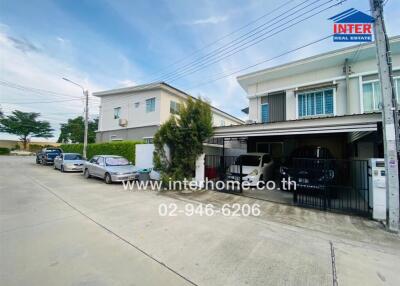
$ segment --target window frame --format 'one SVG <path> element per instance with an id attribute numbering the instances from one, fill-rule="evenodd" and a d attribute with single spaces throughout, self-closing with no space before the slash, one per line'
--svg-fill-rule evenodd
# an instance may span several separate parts
<path id="1" fill-rule="evenodd" d="M 155 112 L 156 106 L 156 97 L 151 97 L 153 98 L 149 98 L 145 100 L 146 106 L 146 113 L 148 113 Z M 154 102 L 154 104 L 153 105 L 149 105 L 149 102 Z M 151 108 L 148 107 L 150 106 Z"/>
<path id="2" fill-rule="evenodd" d="M 300 119 L 315 118 L 325 117 L 336 116 L 336 88 L 334 87 L 330 87 L 326 88 L 323 88 L 306 90 L 301 92 L 296 91 L 296 119 Z M 300 116 L 299 111 L 299 95 L 303 95 L 311 94 L 314 93 L 314 107 L 315 113 L 314 115 L 310 115 Z M 325 91 L 332 90 L 332 96 L 333 112 L 331 113 L 326 113 L 325 111 L 326 107 L 326 104 Z M 315 93 L 317 93 L 318 92 L 322 92 L 322 105 L 323 113 L 320 114 L 316 114 L 316 98 Z M 306 111 L 307 109 L 308 101 L 306 98 Z"/>
<path id="3" fill-rule="evenodd" d="M 115 107 L 114 110 L 114 115 L 113 113 L 114 120 L 116 119 L 120 119 L 121 117 L 121 109 L 122 111 L 121 107 Z M 118 114 L 116 114 L 116 112 L 118 109 Z"/>
<path id="4" fill-rule="evenodd" d="M 173 100 L 170 100 L 170 114 L 179 114 L 181 103 Z"/>
<path id="5" fill-rule="evenodd" d="M 380 85 L 380 80 L 378 79 L 363 81 L 361 76 L 360 81 L 361 79 L 360 85 L 361 89 L 360 96 L 361 114 L 368 113 L 380 112 L 383 110 L 379 109 L 375 109 L 375 92 L 374 83 L 379 83 Z M 369 111 L 367 111 L 365 110 L 364 101 L 364 84 L 372 84 L 372 99 L 373 109 Z M 382 96 L 382 90 L 380 86 L 381 92 L 381 98 Z"/>
<path id="6" fill-rule="evenodd" d="M 260 118 L 261 116 L 260 121 L 262 123 L 268 123 L 270 122 L 269 118 L 270 120 L 269 116 L 270 118 L 269 114 L 270 116 L 270 110 L 269 103 L 267 102 L 265 103 L 261 103 L 260 106 L 261 104 L 260 108 L 261 106 L 260 111 Z M 264 106 L 267 105 L 268 107 L 268 116 L 267 121 L 264 122 L 263 119 L 263 113 L 262 115 L 263 110 L 263 106 Z"/>

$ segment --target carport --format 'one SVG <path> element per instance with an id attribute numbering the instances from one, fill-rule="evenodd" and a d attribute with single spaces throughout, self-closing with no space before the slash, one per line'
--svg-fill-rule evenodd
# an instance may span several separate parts
<path id="1" fill-rule="evenodd" d="M 334 162 L 340 169 L 340 182 L 335 188 L 336 197 L 332 199 L 330 195 L 303 193 L 298 194 L 280 190 L 272 191 L 251 190 L 240 194 L 276 202 L 294 204 L 328 210 L 339 211 L 369 215 L 368 166 L 367 158 L 382 157 L 380 121 L 380 114 L 368 114 L 305 119 L 270 123 L 257 123 L 235 126 L 217 127 L 213 136 L 222 142 L 222 156 L 205 156 L 205 176 L 211 179 L 215 178 L 224 179 L 226 170 L 235 161 L 236 157 L 227 155 L 227 147 L 236 140 L 247 143 L 247 152 L 258 152 L 270 154 L 274 161 L 274 180 L 278 179 L 280 166 L 291 153 L 298 147 L 314 145 L 327 148 L 334 155 Z M 307 171 L 312 167 L 304 165 Z M 223 173 L 218 174 L 217 170 Z"/>

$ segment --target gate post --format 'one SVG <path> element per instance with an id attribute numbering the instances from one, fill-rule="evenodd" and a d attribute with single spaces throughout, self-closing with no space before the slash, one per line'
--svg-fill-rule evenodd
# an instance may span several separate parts
<path id="1" fill-rule="evenodd" d="M 202 189 L 203 187 L 204 189 L 205 171 L 205 154 L 203 153 L 198 157 L 196 161 L 195 178 L 198 187 Z"/>

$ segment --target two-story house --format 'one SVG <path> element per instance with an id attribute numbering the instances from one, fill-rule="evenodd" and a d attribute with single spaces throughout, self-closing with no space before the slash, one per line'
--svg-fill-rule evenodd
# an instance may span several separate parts
<path id="1" fill-rule="evenodd" d="M 294 149 L 303 145 L 316 145 L 328 148 L 336 158 L 358 158 L 383 157 L 381 122 L 381 105 L 382 101 L 378 74 L 375 43 L 367 43 L 337 50 L 239 76 L 237 80 L 248 96 L 249 107 L 243 110 L 248 112 L 249 120 L 248 124 L 237 126 L 215 128 L 215 138 L 245 138 L 247 142 L 247 149 L 251 152 L 268 152 L 278 160 L 290 154 Z M 400 36 L 390 38 L 390 43 L 393 68 L 394 81 L 398 100 L 400 95 Z"/>
<path id="2" fill-rule="evenodd" d="M 171 114 L 176 114 L 179 110 L 180 106 L 192 96 L 172 86 L 162 82 L 149 84 L 104 91 L 94 93 L 93 95 L 99 97 L 101 101 L 100 108 L 99 125 L 96 137 L 96 142 L 102 142 L 122 140 L 143 140 L 150 143 L 154 135 L 161 124 L 168 120 Z M 211 107 L 213 116 L 213 126 L 226 126 L 243 124 L 243 121 L 215 107 Z"/>

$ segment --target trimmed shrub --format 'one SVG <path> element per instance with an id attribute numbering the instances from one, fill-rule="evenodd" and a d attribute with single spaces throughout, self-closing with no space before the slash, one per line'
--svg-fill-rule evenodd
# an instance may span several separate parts
<path id="1" fill-rule="evenodd" d="M 29 144 L 28 148 L 30 152 L 35 152 L 35 153 L 39 151 L 43 148 L 44 148 L 44 146 L 39 144 Z"/>
<path id="2" fill-rule="evenodd" d="M 89 159 L 96 155 L 116 155 L 123 156 L 134 164 L 135 164 L 135 145 L 144 143 L 141 141 L 123 141 L 119 142 L 97 143 L 88 144 L 87 153 L 88 160 Z M 63 144 L 59 147 L 66 153 L 78 153 L 83 154 L 83 144 Z"/>
<path id="3" fill-rule="evenodd" d="M 9 148 L 1 147 L 0 148 L 0 155 L 8 155 L 10 153 L 10 149 Z"/>

